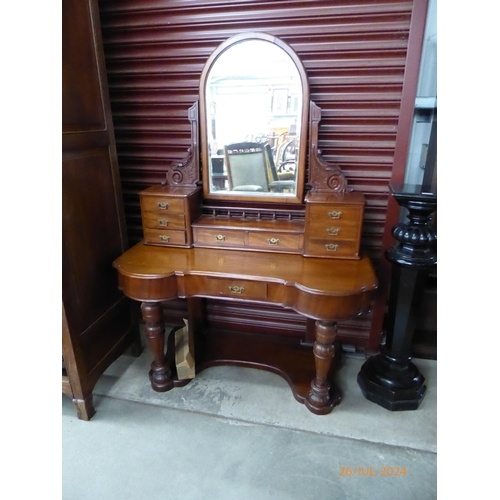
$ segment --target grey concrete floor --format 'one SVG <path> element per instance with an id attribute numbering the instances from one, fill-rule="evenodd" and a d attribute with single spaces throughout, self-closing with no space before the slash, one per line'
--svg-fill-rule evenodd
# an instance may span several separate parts
<path id="1" fill-rule="evenodd" d="M 220 500 L 271 499 L 410 499 L 423 500 L 437 498 L 436 409 L 436 361 L 414 360 L 426 379 L 427 393 L 419 409 L 411 412 L 390 412 L 366 400 L 357 386 L 356 377 L 364 359 L 343 357 L 336 380 L 343 394 L 343 402 L 327 416 L 315 416 L 294 400 L 286 382 L 277 375 L 247 368 L 217 367 L 206 370 L 186 386 L 166 393 L 156 393 L 150 389 L 147 375 L 152 357 L 147 348 L 138 359 L 125 354 L 107 370 L 94 391 L 96 414 L 90 422 L 78 420 L 70 398 L 62 396 L 63 500 L 192 499 Z"/>

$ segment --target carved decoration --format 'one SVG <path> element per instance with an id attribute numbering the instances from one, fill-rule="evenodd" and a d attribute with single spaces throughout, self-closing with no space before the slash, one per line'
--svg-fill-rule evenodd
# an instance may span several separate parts
<path id="1" fill-rule="evenodd" d="M 184 187 L 193 187 L 197 186 L 200 180 L 199 149 L 198 102 L 195 102 L 189 109 L 188 114 L 188 118 L 191 124 L 191 146 L 188 150 L 188 156 L 181 162 L 176 161 L 171 164 L 167 172 L 165 181 L 161 185 L 166 185 Z"/>
<path id="2" fill-rule="evenodd" d="M 321 156 L 321 152 L 318 148 L 318 135 L 319 123 L 321 119 L 321 109 L 312 101 L 310 101 L 310 126 L 309 149 L 309 177 L 308 182 L 312 188 L 312 191 L 335 193 L 342 195 L 348 190 L 353 190 L 347 187 L 347 180 L 339 167 L 328 162 Z"/>

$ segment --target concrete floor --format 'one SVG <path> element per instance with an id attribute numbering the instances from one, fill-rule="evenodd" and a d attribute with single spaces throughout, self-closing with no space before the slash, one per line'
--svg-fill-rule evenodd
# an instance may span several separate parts
<path id="1" fill-rule="evenodd" d="M 147 375 L 152 357 L 147 348 L 138 359 L 125 354 L 106 371 L 94 391 L 96 414 L 90 422 L 78 421 L 71 399 L 62 396 L 63 500 L 167 499 L 171 500 L 360 499 L 433 499 L 437 497 L 436 412 L 436 361 L 414 360 L 426 379 L 427 393 L 419 409 L 408 412 L 390 412 L 366 400 L 357 386 L 356 377 L 364 359 L 343 357 L 336 381 L 343 393 L 343 402 L 327 416 L 314 416 L 295 400 L 286 382 L 274 374 L 245 368 L 217 367 L 206 370 L 186 386 L 161 394 L 151 390 Z M 389 467 L 407 474 L 396 476 L 381 475 Z"/>

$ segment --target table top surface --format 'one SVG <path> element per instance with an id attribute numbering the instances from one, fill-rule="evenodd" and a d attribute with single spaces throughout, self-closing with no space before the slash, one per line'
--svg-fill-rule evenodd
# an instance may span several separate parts
<path id="1" fill-rule="evenodd" d="M 389 188 L 392 194 L 402 196 L 412 197 L 433 198 L 437 198 L 437 186 L 429 184 L 414 184 L 394 183 L 390 183 Z"/>
<path id="2" fill-rule="evenodd" d="M 377 279 L 370 260 L 367 256 L 357 260 L 332 259 L 304 257 L 300 255 L 204 248 L 177 248 L 146 245 L 141 241 L 119 257 L 113 264 L 122 275 L 139 278 L 157 278 L 175 275 L 200 275 L 204 276 L 236 278 L 259 281 L 277 282 L 298 287 L 308 292 L 326 295 L 343 296 L 357 294 L 377 288 Z"/>

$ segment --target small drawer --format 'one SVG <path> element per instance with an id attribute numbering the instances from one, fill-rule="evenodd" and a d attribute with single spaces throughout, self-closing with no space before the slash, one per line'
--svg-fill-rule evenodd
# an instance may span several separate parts
<path id="1" fill-rule="evenodd" d="M 186 235 L 185 231 L 172 231 L 152 229 L 144 228 L 144 239 L 146 243 L 155 244 L 174 245 L 186 245 Z"/>
<path id="2" fill-rule="evenodd" d="M 322 228 L 324 226 L 328 227 L 340 224 L 343 225 L 359 225 L 360 219 L 363 212 L 363 207 L 349 206 L 323 205 L 313 205 L 308 207 L 308 211 L 307 216 L 310 224 L 315 225 L 319 224 Z"/>
<path id="3" fill-rule="evenodd" d="M 163 196 L 144 196 L 144 195 L 140 197 L 141 203 L 141 210 L 144 212 L 167 213 L 184 213 L 185 209 L 184 206 L 184 199 L 180 198 L 169 197 Z"/>
<path id="4" fill-rule="evenodd" d="M 184 214 L 177 214 L 171 213 L 169 214 L 160 214 L 153 216 L 150 214 L 142 218 L 144 228 L 155 229 L 176 229 L 185 230 L 185 221 Z"/>
<path id="5" fill-rule="evenodd" d="M 209 295 L 214 296 L 219 296 L 255 300 L 267 300 L 267 283 L 260 281 L 240 280 L 236 279 L 216 278 L 206 278 L 206 288 Z"/>
<path id="6" fill-rule="evenodd" d="M 320 239 L 312 238 L 307 241 L 305 252 L 307 256 L 327 257 L 334 258 L 358 258 L 359 250 L 359 244 L 357 240 L 353 241 L 336 240 L 332 239 Z"/>
<path id="7" fill-rule="evenodd" d="M 250 231 L 248 237 L 249 247 L 278 251 L 282 250 L 298 251 L 301 247 L 301 235 L 297 234 L 264 232 Z"/>
<path id="8" fill-rule="evenodd" d="M 238 246 L 243 247 L 245 244 L 245 231 L 238 231 L 222 229 L 205 229 L 193 227 L 193 232 L 194 244 L 197 244 L 209 246 L 219 246 L 223 247 L 226 246 Z"/>
<path id="9" fill-rule="evenodd" d="M 337 224 L 333 221 L 326 225 L 324 221 L 320 222 L 316 221 L 310 223 L 308 229 L 309 234 L 319 238 L 350 240 L 356 240 L 359 236 L 359 225 L 355 224 Z"/>

